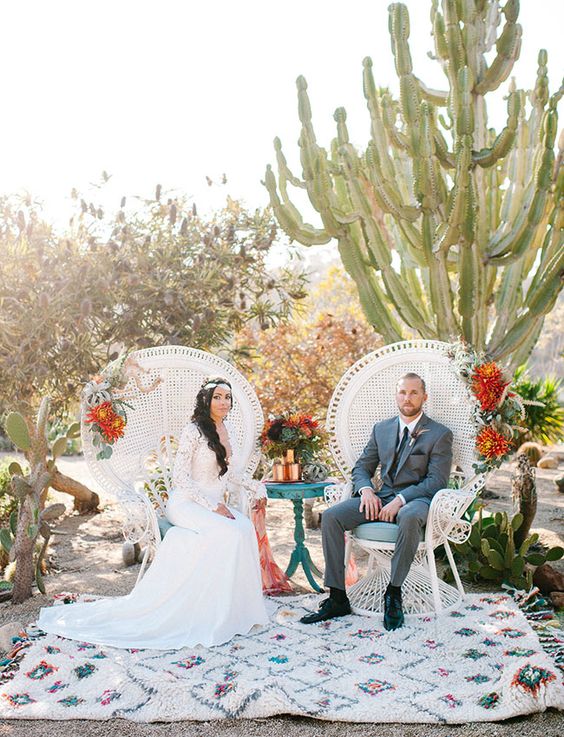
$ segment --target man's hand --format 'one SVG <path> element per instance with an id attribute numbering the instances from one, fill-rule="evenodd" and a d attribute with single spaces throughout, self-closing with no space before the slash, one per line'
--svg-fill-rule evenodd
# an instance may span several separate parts
<path id="1" fill-rule="evenodd" d="M 235 517 L 234 516 L 226 505 L 222 503 L 219 503 L 217 507 L 214 511 L 215 513 L 220 514 L 220 515 L 230 519 L 235 519 Z"/>
<path id="2" fill-rule="evenodd" d="M 253 510 L 256 511 L 263 509 L 265 509 L 267 504 L 267 500 L 265 496 L 261 498 L 257 499 L 254 503 L 252 507 Z"/>
<path id="3" fill-rule="evenodd" d="M 366 487 L 361 490 L 361 499 L 359 507 L 359 512 L 364 512 L 365 516 L 368 521 L 374 521 L 378 519 L 378 516 L 382 507 L 381 499 L 376 495 L 372 489 Z"/>
<path id="4" fill-rule="evenodd" d="M 388 522 L 394 522 L 397 515 L 399 511 L 403 505 L 401 499 L 397 497 L 380 509 L 378 517 L 379 521 Z"/>

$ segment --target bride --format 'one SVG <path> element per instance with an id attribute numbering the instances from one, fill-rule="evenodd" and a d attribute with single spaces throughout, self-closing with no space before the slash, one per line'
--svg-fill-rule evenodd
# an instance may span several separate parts
<path id="1" fill-rule="evenodd" d="M 266 503 L 266 491 L 264 485 L 245 476 L 237 464 L 239 451 L 234 433 L 226 417 L 232 406 L 231 384 L 223 378 L 207 380 L 198 392 L 192 420 L 182 431 L 173 469 L 173 491 L 166 505 L 166 516 L 174 526 L 166 534 L 147 573 L 127 596 L 41 609 L 38 625 L 45 632 L 97 644 L 125 648 L 173 649 L 199 645 L 208 647 L 225 643 L 237 634 L 247 634 L 254 625 L 266 625 L 268 618 L 262 593 L 260 564 L 255 530 L 247 517 L 225 502 L 227 494 L 246 495 L 250 507 L 263 508 Z"/>

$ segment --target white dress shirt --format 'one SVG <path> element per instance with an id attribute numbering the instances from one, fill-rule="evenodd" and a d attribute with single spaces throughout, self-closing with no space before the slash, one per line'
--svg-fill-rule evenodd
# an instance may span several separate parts
<path id="1" fill-rule="evenodd" d="M 398 436 L 396 442 L 396 449 L 400 443 L 404 432 L 404 428 L 407 427 L 409 435 L 411 436 L 413 432 L 423 413 L 422 410 L 415 419 L 408 423 L 405 423 L 401 416 L 399 417 L 398 430 Z M 402 507 L 406 503 L 405 499 L 401 493 L 397 493 L 397 498 L 399 498 L 402 503 Z M 358 495 L 362 495 L 362 491 L 365 489 L 369 489 L 374 492 L 374 488 L 366 486 L 361 488 Z"/>

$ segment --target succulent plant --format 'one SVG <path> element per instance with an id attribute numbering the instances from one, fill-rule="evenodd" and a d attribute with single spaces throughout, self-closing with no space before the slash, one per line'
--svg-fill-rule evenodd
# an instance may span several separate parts
<path id="1" fill-rule="evenodd" d="M 327 477 L 329 473 L 329 467 L 322 463 L 313 462 L 304 465 L 302 469 L 302 476 L 303 480 L 312 483 L 324 481 Z"/>
<path id="2" fill-rule="evenodd" d="M 365 316 L 387 342 L 395 342 L 414 332 L 426 339 L 456 340 L 460 335 L 478 351 L 484 351 L 514 368 L 524 362 L 537 340 L 546 314 L 552 309 L 560 289 L 564 255 L 561 247 L 564 224 L 564 168 L 555 163 L 557 108 L 564 86 L 549 97 L 546 51 L 540 50 L 535 88 L 527 93 L 509 84 L 506 125 L 498 135 L 488 124 L 486 97 L 507 79 L 520 51 L 522 28 L 518 22 L 519 0 L 472 0 L 431 0 L 431 16 L 435 50 L 433 57 L 441 66 L 446 78 L 445 90 L 430 90 L 413 72 L 409 43 L 410 23 L 407 7 L 398 1 L 389 6 L 389 31 L 400 91 L 399 100 L 394 100 L 388 90 L 376 87 L 370 58 L 364 58 L 363 86 L 371 124 L 371 137 L 363 153 L 351 145 L 344 108 L 335 110 L 336 136 L 329 151 L 317 143 L 305 78 L 297 78 L 302 176 L 298 177 L 290 170 L 279 139 L 275 139 L 278 178 L 268 165 L 264 181 L 276 219 L 291 238 L 309 247 L 336 241 L 342 263 L 356 283 Z M 290 198 L 289 185 L 304 190 L 321 221 L 321 227 L 309 226 Z"/>
<path id="3" fill-rule="evenodd" d="M 538 541 L 539 537 L 537 533 L 530 535 L 519 545 L 515 544 L 514 536 L 523 523 L 523 517 L 519 512 L 510 519 L 506 512 L 497 512 L 493 515 L 484 517 L 482 508 L 480 507 L 477 520 L 473 525 L 468 541 L 453 546 L 455 550 L 465 560 L 470 577 L 499 583 L 506 582 L 519 589 L 530 589 L 534 569 L 548 561 L 558 560 L 564 556 L 564 548 L 554 547 L 543 553 L 530 550 Z"/>

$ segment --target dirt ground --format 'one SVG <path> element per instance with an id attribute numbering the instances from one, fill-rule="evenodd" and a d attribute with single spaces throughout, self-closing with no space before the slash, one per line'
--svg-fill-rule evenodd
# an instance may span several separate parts
<path id="1" fill-rule="evenodd" d="M 560 737 L 564 732 L 564 715 L 552 711 L 499 723 L 452 726 L 363 724 L 328 722 L 294 717 L 212 722 L 180 722 L 173 725 L 155 724 L 138 725 L 122 720 L 100 723 L 92 721 L 73 720 L 68 722 L 11 720 L 0 723 L 0 737 L 75 737 L 92 737 L 102 731 L 105 736 L 178 735 L 234 736 L 259 735 L 294 737 L 369 735 L 373 737 L 459 737 L 489 736 Z M 66 503 L 69 511 L 57 528 L 50 551 L 53 574 L 46 577 L 47 595 L 37 595 L 20 605 L 0 604 L 0 626 L 15 620 L 25 625 L 36 618 L 39 608 L 48 605 L 53 595 L 62 591 L 95 593 L 102 595 L 121 595 L 129 592 L 134 584 L 140 566 L 125 567 L 122 560 L 121 511 L 112 499 L 100 492 L 102 513 L 82 516 L 72 512 L 72 500 L 64 494 L 54 494 L 54 500 Z M 554 480 L 564 466 L 561 462 L 559 470 L 537 470 L 538 510 L 533 527 L 545 545 L 564 545 L 564 494 L 558 493 Z M 275 500 L 268 502 L 267 526 L 274 555 L 281 568 L 286 566 L 293 546 L 293 514 L 290 502 Z M 510 483 L 514 464 L 505 464 L 488 482 L 486 497 L 488 507 L 495 510 L 512 510 Z M 82 458 L 63 458 L 59 464 L 62 471 L 99 491 Z M 306 530 L 306 543 L 317 566 L 323 570 L 320 530 L 316 529 Z M 311 590 L 301 570 L 292 579 L 298 593 Z M 316 502 L 316 508 L 323 508 L 322 502 Z"/>

